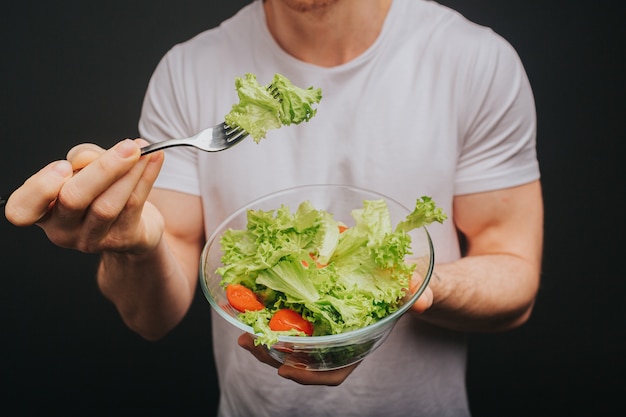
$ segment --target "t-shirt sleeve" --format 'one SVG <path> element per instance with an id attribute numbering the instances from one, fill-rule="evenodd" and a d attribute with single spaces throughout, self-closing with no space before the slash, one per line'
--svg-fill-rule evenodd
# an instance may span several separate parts
<path id="1" fill-rule="evenodd" d="M 185 101 L 182 95 L 185 90 L 179 83 L 183 77 L 179 76 L 183 62 L 180 56 L 181 52 L 180 46 L 174 46 L 163 58 L 157 66 L 150 80 L 145 96 L 139 122 L 139 130 L 141 137 L 151 142 L 155 142 L 175 138 L 187 137 L 194 134 L 186 122 L 184 105 Z M 153 187 L 178 191 L 194 195 L 200 195 L 197 166 L 197 151 L 190 147 L 173 147 L 166 151 L 163 167 Z"/>
<path id="2" fill-rule="evenodd" d="M 464 114 L 464 133 L 461 140 L 455 187 L 455 194 L 468 194 L 521 185 L 538 179 L 540 175 L 536 152 L 536 116 L 534 100 L 529 81 L 520 59 L 511 45 L 502 38 L 489 31 L 487 41 L 472 59 L 472 75 L 466 94 Z"/>

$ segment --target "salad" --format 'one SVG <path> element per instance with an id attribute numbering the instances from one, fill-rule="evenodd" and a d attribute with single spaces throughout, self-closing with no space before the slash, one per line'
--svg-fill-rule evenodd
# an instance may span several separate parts
<path id="1" fill-rule="evenodd" d="M 244 129 L 257 143 L 266 136 L 266 132 L 271 129 L 277 129 L 284 125 L 298 124 L 304 121 L 309 121 L 316 113 L 316 109 L 312 107 L 322 99 L 321 89 L 310 87 L 306 89 L 295 86 L 291 81 L 281 74 L 275 74 L 271 83 L 264 86 L 260 85 L 255 74 L 248 73 L 243 77 L 236 77 L 235 85 L 240 102 L 234 105 L 231 110 L 225 117 L 225 122 L 230 126 L 238 126 Z"/>
<path id="2" fill-rule="evenodd" d="M 411 239 L 408 231 L 436 222 L 442 223 L 447 217 L 429 196 L 418 198 L 414 210 L 393 228 L 388 207 L 384 199 L 363 201 L 362 207 L 351 211 L 354 225 L 349 226 L 333 218 L 332 213 L 317 209 L 308 201 L 301 202 L 293 213 L 286 204 L 274 210 L 248 210 L 246 229 L 229 229 L 220 238 L 222 266 L 215 270 L 222 277 L 220 284 L 225 288 L 228 301 L 239 312 L 238 319 L 251 327 L 257 335 L 255 343 L 270 347 L 281 335 L 318 336 L 341 333 L 372 324 L 397 310 L 409 286 L 416 265 L 405 262 L 405 256 L 411 254 Z"/>

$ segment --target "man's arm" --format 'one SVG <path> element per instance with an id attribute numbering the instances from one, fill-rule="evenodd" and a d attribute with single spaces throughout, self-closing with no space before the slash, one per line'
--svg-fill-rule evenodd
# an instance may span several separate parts
<path id="1" fill-rule="evenodd" d="M 501 331 L 517 327 L 529 318 L 539 286 L 543 235 L 543 206 L 540 183 L 537 181 L 517 187 L 456 197 L 453 205 L 455 225 L 467 241 L 466 256 L 454 262 L 437 265 L 430 285 L 434 304 L 420 316 L 426 321 L 452 329 L 464 331 Z"/>
<path id="2" fill-rule="evenodd" d="M 149 198 L 149 203 L 156 207 L 164 219 L 165 225 L 164 233 L 154 250 L 138 255 L 125 253 L 107 252 L 102 254 L 98 275 L 98 284 L 103 294 L 115 304 L 126 325 L 147 339 L 154 340 L 162 337 L 180 322 L 191 304 L 198 279 L 198 262 L 204 239 L 202 205 L 200 197 L 162 189 L 153 189 Z"/>
<path id="3" fill-rule="evenodd" d="M 201 202 L 199 197 L 168 191 L 152 190 L 152 186 L 159 173 L 163 159 L 163 152 L 157 152 L 140 158 L 140 146 L 145 145 L 146 141 L 139 140 L 124 140 L 107 151 L 93 144 L 80 144 L 69 151 L 67 159 L 51 163 L 32 176 L 10 196 L 5 209 L 6 218 L 18 227 L 36 224 L 44 230 L 51 242 L 59 246 L 84 252 L 101 254 L 98 282 L 102 291 L 116 306 L 126 323 L 145 338 L 155 339 L 163 336 L 181 320 L 191 303 L 196 283 L 198 259 L 204 237 Z"/>

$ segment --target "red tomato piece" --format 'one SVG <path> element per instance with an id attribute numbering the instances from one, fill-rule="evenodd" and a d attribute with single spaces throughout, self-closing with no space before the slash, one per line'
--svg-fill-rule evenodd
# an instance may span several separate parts
<path id="1" fill-rule="evenodd" d="M 288 309 L 281 309 L 274 314 L 270 320 L 269 325 L 270 329 L 274 331 L 279 331 L 298 330 L 310 336 L 313 334 L 313 324 L 307 320 L 294 310 Z"/>
<path id="2" fill-rule="evenodd" d="M 232 307 L 241 312 L 262 310 L 265 307 L 253 291 L 241 284 L 229 284 L 226 288 L 226 295 L 228 300 Z"/>

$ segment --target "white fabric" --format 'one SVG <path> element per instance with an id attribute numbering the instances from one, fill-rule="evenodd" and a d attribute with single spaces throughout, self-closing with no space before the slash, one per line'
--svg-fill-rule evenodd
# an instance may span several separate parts
<path id="1" fill-rule="evenodd" d="M 248 72 L 256 74 L 261 83 L 269 82 L 275 72 L 283 74 L 301 87 L 322 87 L 323 96 L 316 116 L 307 123 L 273 130 L 258 144 L 249 139 L 224 153 L 203 153 L 187 148 L 170 149 L 156 186 L 202 196 L 207 236 L 231 212 L 257 197 L 295 185 L 322 183 L 345 183 L 379 191 L 412 208 L 417 197 L 428 194 L 450 215 L 453 196 L 520 185 L 540 178 L 535 151 L 535 117 L 532 93 L 521 62 L 511 46 L 491 30 L 471 23 L 455 12 L 429 0 L 394 0 L 378 41 L 359 57 L 339 67 L 325 68 L 301 62 L 281 50 L 267 30 L 261 1 L 254 1 L 217 28 L 205 32 L 169 51 L 157 68 L 149 86 L 140 123 L 141 137 L 154 141 L 189 135 L 203 128 L 220 123 L 237 100 L 233 79 Z M 469 416 L 465 385 L 465 335 L 429 326 L 408 314 L 396 327 L 385 344 L 364 361 L 340 387 L 302 386 L 278 377 L 274 369 L 259 363 L 235 343 L 239 333 L 217 316 L 213 316 L 213 339 L 221 389 L 220 416 L 387 416 Z M 452 216 L 443 225 L 429 226 L 439 263 L 459 258 L 459 250 Z"/>

